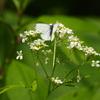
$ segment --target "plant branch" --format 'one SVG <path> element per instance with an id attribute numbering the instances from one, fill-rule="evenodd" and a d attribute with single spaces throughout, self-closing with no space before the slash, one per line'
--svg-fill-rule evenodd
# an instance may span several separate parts
<path id="1" fill-rule="evenodd" d="M 53 59 L 53 63 L 52 67 L 53 67 L 50 79 L 53 77 L 56 65 L 56 49 L 57 45 L 56 42 L 56 37 L 54 40 L 54 50 Z M 47 100 L 47 99 L 51 93 L 53 91 L 50 90 L 51 86 L 51 80 L 49 80 L 48 92 L 46 100 Z"/>

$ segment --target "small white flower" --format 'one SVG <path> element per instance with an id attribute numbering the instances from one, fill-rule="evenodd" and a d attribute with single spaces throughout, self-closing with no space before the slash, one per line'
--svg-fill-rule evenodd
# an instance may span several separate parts
<path id="1" fill-rule="evenodd" d="M 92 60 L 92 62 L 91 66 L 93 67 L 97 66 L 95 67 L 100 67 L 100 61 L 98 60 L 96 61 Z"/>
<path id="2" fill-rule="evenodd" d="M 26 43 L 24 42 L 28 40 L 28 37 L 26 35 L 20 34 L 20 36 L 22 39 L 22 43 Z"/>
<path id="3" fill-rule="evenodd" d="M 38 40 L 34 40 L 34 42 L 29 43 L 30 49 L 35 50 L 39 50 L 44 47 L 45 47 L 49 46 L 44 43 L 45 41 L 41 39 L 36 39 Z"/>
<path id="4" fill-rule="evenodd" d="M 72 35 L 68 37 L 68 42 L 70 43 L 68 47 L 67 46 L 68 49 L 77 48 L 79 50 L 83 50 L 83 46 L 82 45 L 83 41 L 81 41 L 76 37 L 78 36 L 74 36 Z"/>
<path id="5" fill-rule="evenodd" d="M 100 54 L 93 50 L 95 49 L 92 47 L 87 47 L 87 46 L 83 48 L 83 50 L 85 53 L 85 55 L 91 55 L 100 56 Z"/>
<path id="6" fill-rule="evenodd" d="M 51 54 L 52 52 L 52 50 L 50 49 L 45 51 L 48 53 L 46 54 Z"/>
<path id="7" fill-rule="evenodd" d="M 81 78 L 78 74 L 77 78 L 77 82 L 80 82 Z"/>
<path id="8" fill-rule="evenodd" d="M 40 51 L 45 55 L 50 54 L 52 54 L 52 50 L 48 49 L 50 50 L 44 50 Z"/>
<path id="9" fill-rule="evenodd" d="M 18 51 L 17 52 L 18 56 L 15 58 L 18 59 L 22 60 L 23 58 L 22 54 L 22 50 Z"/>
<path id="10" fill-rule="evenodd" d="M 45 64 L 48 64 L 49 60 L 49 58 L 45 58 Z"/>
<path id="11" fill-rule="evenodd" d="M 68 34 L 74 34 L 73 31 L 74 30 L 72 30 L 68 28 L 66 29 Z"/>
<path id="12" fill-rule="evenodd" d="M 37 61 L 36 66 L 39 66 L 39 62 L 38 63 Z"/>
<path id="13" fill-rule="evenodd" d="M 77 36 L 74 36 L 72 35 L 68 37 L 68 41 L 72 41 L 70 42 L 75 41 L 73 42 L 79 41 L 79 37 L 78 39 Z"/>
<path id="14" fill-rule="evenodd" d="M 63 82 L 59 79 L 57 78 L 59 77 L 54 78 L 53 76 L 51 79 L 52 83 L 53 82 L 56 84 L 63 84 Z"/>
<path id="15" fill-rule="evenodd" d="M 56 61 L 59 65 L 60 63 L 60 62 L 59 58 L 56 58 Z"/>
<path id="16" fill-rule="evenodd" d="M 66 34 L 73 34 L 72 30 L 68 28 L 66 28 L 63 24 L 59 23 L 58 22 L 58 27 L 56 31 L 56 33 L 59 38 L 63 38 Z"/>
<path id="17" fill-rule="evenodd" d="M 28 31 L 24 31 L 24 33 L 22 34 L 20 34 L 20 36 L 22 39 L 22 43 L 24 43 L 29 40 L 29 39 L 33 37 L 36 37 L 37 36 L 37 32 L 32 30 Z M 29 38 L 29 37 L 30 37 L 30 38 Z"/>

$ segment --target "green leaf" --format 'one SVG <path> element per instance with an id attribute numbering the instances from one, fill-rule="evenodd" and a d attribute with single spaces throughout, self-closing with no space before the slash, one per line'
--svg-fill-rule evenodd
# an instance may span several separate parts
<path id="1" fill-rule="evenodd" d="M 88 75 L 81 77 L 81 79 L 85 79 L 91 77 L 93 75 L 91 74 L 89 75 Z"/>
<path id="2" fill-rule="evenodd" d="M 36 96 L 35 96 L 36 94 L 39 99 L 40 100 L 44 99 L 46 97 L 46 93 L 47 89 L 46 85 L 40 77 L 38 75 L 38 84 L 39 82 L 38 87 L 37 89 L 36 89 L 36 85 L 36 81 L 33 81 L 36 79 L 34 70 L 28 66 L 18 61 L 12 61 L 12 63 L 8 66 L 7 66 L 8 68 L 6 76 L 6 83 L 7 87 L 9 85 L 15 85 L 19 83 L 20 82 L 21 82 L 20 86 L 23 86 L 21 87 L 10 89 L 11 90 L 7 91 L 8 97 L 9 95 L 10 100 L 14 100 L 16 97 L 16 100 L 29 100 L 33 99 L 31 100 L 36 100 Z M 30 92 L 29 88 L 27 88 L 32 86 L 31 84 L 33 83 L 33 88 L 32 88 L 35 92 L 34 93 L 32 92 Z M 44 89 L 41 88 L 45 87 L 44 88 Z M 40 93 L 41 91 L 41 95 Z M 26 88 L 23 88 L 24 87 Z M 36 90 L 36 91 L 35 90 L 35 88 Z"/>
<path id="3" fill-rule="evenodd" d="M 72 84 L 66 83 L 62 84 L 65 86 L 72 87 L 78 87 Z"/>
<path id="4" fill-rule="evenodd" d="M 32 86 L 31 90 L 34 91 L 35 91 L 37 87 L 37 84 L 36 80 L 32 83 L 31 88 Z"/>
<path id="5" fill-rule="evenodd" d="M 5 62 L 5 58 L 6 60 L 7 58 L 9 55 L 9 54 L 13 40 L 13 35 L 11 34 L 13 34 L 7 25 L 0 21 L 0 49 L 1 47 L 0 52 L 0 66 L 2 67 Z"/>
<path id="6" fill-rule="evenodd" d="M 40 16 L 37 20 L 38 22 L 49 23 L 47 24 L 52 23 L 56 23 L 56 21 L 60 22 L 66 26 L 67 27 L 71 29 L 75 32 L 95 32 L 93 31 L 98 32 L 99 28 L 94 24 L 89 21 L 82 19 L 83 18 L 69 16 L 57 15 L 52 16 L 46 15 L 42 15 L 44 16 Z"/>
<path id="7" fill-rule="evenodd" d="M 0 100 L 10 100 L 8 97 L 7 93 L 2 93 L 4 94 L 0 94 Z"/>
<path id="8" fill-rule="evenodd" d="M 10 85 L 12 86 L 8 86 L 1 88 L 0 89 L 0 94 L 1 94 L 13 88 L 20 87 L 22 86 L 20 85 Z"/>
<path id="9" fill-rule="evenodd" d="M 85 88 L 82 88 L 74 91 L 62 96 L 63 97 L 60 97 L 56 99 L 53 100 L 68 100 L 66 99 L 71 100 L 99 100 L 100 96 L 99 93 L 100 95 L 100 83 L 97 87 L 97 85 L 93 85 L 89 87 Z"/>

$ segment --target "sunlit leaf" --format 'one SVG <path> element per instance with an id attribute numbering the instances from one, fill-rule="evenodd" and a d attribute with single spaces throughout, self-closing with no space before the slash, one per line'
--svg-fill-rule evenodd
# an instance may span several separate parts
<path id="1" fill-rule="evenodd" d="M 12 85 L 8 86 L 5 87 L 1 88 L 0 89 L 0 94 L 1 94 L 13 88 L 20 87 L 22 86 L 20 85 Z"/>
<path id="2" fill-rule="evenodd" d="M 72 87 L 78 87 L 72 84 L 66 83 L 62 84 L 65 86 Z"/>
<path id="3" fill-rule="evenodd" d="M 31 87 L 32 91 L 35 91 L 37 87 L 37 84 L 36 80 L 32 83 Z"/>
<path id="4" fill-rule="evenodd" d="M 10 89 L 11 90 L 7 91 L 8 97 L 9 95 L 10 100 L 14 100 L 15 97 L 16 99 L 17 100 L 25 100 L 23 99 L 27 100 L 31 100 L 31 98 L 34 100 L 37 98 L 35 97 L 33 92 L 32 92 L 27 88 L 31 87 L 31 84 L 34 83 L 33 86 L 34 88 L 33 89 L 35 92 L 36 95 L 41 99 L 41 98 L 45 98 L 46 94 L 44 94 L 47 90 L 46 91 L 46 86 L 44 82 L 43 81 L 40 77 L 38 77 L 39 87 L 37 90 L 36 88 L 36 84 L 35 83 L 37 82 L 33 81 L 36 79 L 34 70 L 28 66 L 20 62 L 16 61 L 12 61 L 12 62 L 9 66 L 7 71 L 6 82 L 7 87 L 8 85 L 12 85 L 19 84 L 19 81 L 20 83 L 21 81 L 20 86 L 22 86 L 22 87 Z M 39 92 L 41 89 L 41 95 Z M 44 87 L 44 89 L 41 88 Z M 36 91 L 35 90 L 36 89 Z"/>
<path id="5" fill-rule="evenodd" d="M 93 74 L 89 75 L 88 75 L 81 77 L 81 79 L 85 79 L 91 77 L 92 75 Z"/>
<path id="6" fill-rule="evenodd" d="M 99 100 L 100 96 L 99 94 L 100 92 L 100 86 L 94 86 L 96 85 L 85 88 L 79 89 L 75 91 L 69 93 L 57 99 L 53 99 L 56 100 L 67 100 L 65 99 L 74 100 Z"/>

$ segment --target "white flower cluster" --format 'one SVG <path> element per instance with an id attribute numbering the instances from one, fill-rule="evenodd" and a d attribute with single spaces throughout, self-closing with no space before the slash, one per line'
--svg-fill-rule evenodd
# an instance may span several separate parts
<path id="1" fill-rule="evenodd" d="M 38 33 L 37 31 L 33 31 L 34 30 L 26 31 L 24 32 L 24 34 L 20 34 L 20 37 L 22 37 L 22 41 L 23 43 L 27 42 L 28 45 L 28 44 L 31 50 L 40 50 L 41 48 L 48 47 L 49 46 L 44 43 L 46 41 L 42 39 L 37 39 L 37 40 L 32 39 L 37 36 Z M 34 41 L 33 41 L 34 40 Z"/>
<path id="2" fill-rule="evenodd" d="M 90 56 L 92 55 L 96 56 L 100 56 L 100 54 L 95 51 L 92 47 L 88 47 L 83 45 L 83 41 L 80 41 L 78 37 L 77 39 L 77 36 L 74 36 L 73 30 L 70 29 L 66 27 L 62 24 L 57 22 L 56 24 L 52 24 L 53 28 L 51 30 L 47 30 L 50 28 L 48 27 L 52 27 L 48 24 L 36 24 L 36 27 L 37 25 L 35 32 L 34 30 L 26 31 L 25 30 L 24 34 L 20 34 L 20 36 L 22 39 L 22 43 L 23 43 L 27 42 L 27 46 L 28 44 L 31 50 L 39 50 L 45 47 L 49 47 L 45 42 L 45 41 L 50 40 L 54 41 L 53 40 L 54 38 L 58 38 L 57 42 L 57 46 L 60 46 L 61 44 L 62 39 L 61 41 L 61 39 L 65 37 L 65 38 L 67 37 L 68 39 L 67 40 L 69 44 L 70 45 L 66 47 L 69 49 L 75 48 L 84 52 L 86 56 Z M 47 54 L 51 53 L 51 51 L 45 51 L 47 52 L 42 51 L 42 53 Z M 22 57 L 20 56 L 15 59 L 19 59 L 18 58 L 22 59 Z M 39 34 L 41 39 L 38 38 L 40 37 L 37 37 Z M 40 33 L 39 31 L 40 29 Z M 38 27 L 40 28 L 37 28 Z M 51 32 L 53 33 L 50 33 Z M 50 38 L 52 39 L 49 39 Z"/>
<path id="3" fill-rule="evenodd" d="M 56 84 L 63 84 L 63 82 L 59 79 L 57 78 L 59 77 L 54 78 L 53 76 L 51 79 L 52 83 L 53 82 Z"/>
<path id="4" fill-rule="evenodd" d="M 48 64 L 49 60 L 49 58 L 47 56 L 45 59 L 45 64 Z"/>
<path id="5" fill-rule="evenodd" d="M 70 35 L 68 38 L 68 42 L 70 42 L 70 45 L 66 48 L 70 49 L 74 48 L 74 47 L 80 50 L 84 49 L 83 48 L 83 46 L 81 45 L 83 42 L 84 41 L 79 41 L 79 38 L 78 40 L 77 36 Z"/>
<path id="6" fill-rule="evenodd" d="M 36 39 L 38 40 L 34 40 L 34 41 L 29 43 L 30 49 L 34 50 L 38 50 L 44 47 L 48 47 L 49 46 L 44 43 L 45 41 L 41 39 Z"/>
<path id="7" fill-rule="evenodd" d="M 36 37 L 37 35 L 37 31 L 29 30 L 31 31 L 24 31 L 24 34 L 20 34 L 20 37 L 22 37 L 22 43 L 24 43 L 29 40 L 29 37 Z"/>
<path id="8" fill-rule="evenodd" d="M 50 49 L 48 50 L 44 50 L 40 51 L 43 53 L 41 54 L 47 55 L 48 54 L 52 54 L 52 50 Z"/>
<path id="9" fill-rule="evenodd" d="M 100 54 L 95 51 L 94 48 L 86 46 L 83 45 L 84 42 L 79 40 L 80 39 L 76 37 L 78 36 L 71 35 L 69 36 L 68 37 L 69 46 L 67 46 L 68 49 L 77 48 L 75 49 L 82 50 L 85 54 L 87 56 L 93 55 L 96 56 L 100 56 Z"/>
<path id="10" fill-rule="evenodd" d="M 91 66 L 96 67 L 100 67 L 100 61 L 98 60 L 96 61 L 92 60 L 92 62 Z"/>
<path id="11" fill-rule="evenodd" d="M 100 56 L 100 54 L 95 51 L 93 47 L 87 47 L 87 46 L 83 48 L 83 50 L 85 53 L 85 55 L 91 55 Z"/>
<path id="12" fill-rule="evenodd" d="M 78 74 L 77 78 L 77 82 L 80 82 L 81 78 Z"/>
<path id="13" fill-rule="evenodd" d="M 58 27 L 56 31 L 57 35 L 59 38 L 62 38 L 67 34 L 65 33 L 69 34 L 73 34 L 72 30 L 68 28 L 66 28 L 63 24 L 59 23 L 58 22 Z"/>

